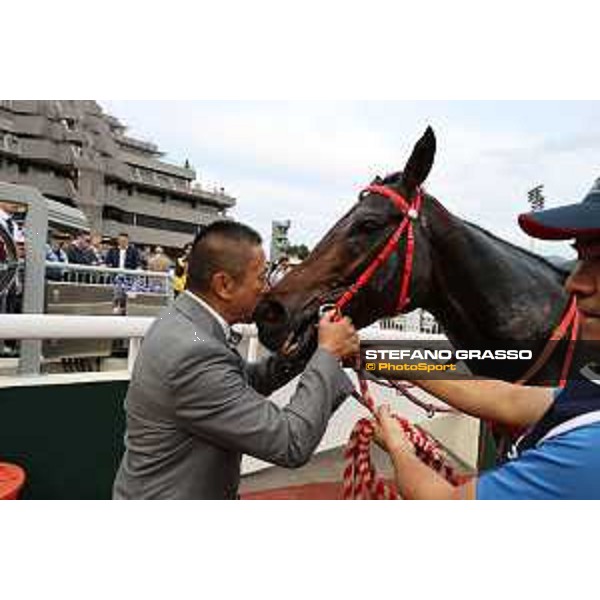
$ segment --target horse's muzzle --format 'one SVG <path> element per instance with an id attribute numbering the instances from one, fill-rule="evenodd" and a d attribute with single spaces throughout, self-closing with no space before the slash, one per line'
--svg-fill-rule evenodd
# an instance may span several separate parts
<path id="1" fill-rule="evenodd" d="M 273 299 L 263 299 L 255 309 L 254 320 L 258 326 L 260 342 L 270 350 L 274 351 L 281 347 L 289 335 L 289 313 L 283 304 Z"/>

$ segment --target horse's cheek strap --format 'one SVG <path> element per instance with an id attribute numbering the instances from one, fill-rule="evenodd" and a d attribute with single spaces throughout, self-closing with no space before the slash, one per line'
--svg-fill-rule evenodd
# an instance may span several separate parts
<path id="1" fill-rule="evenodd" d="M 412 275 L 414 256 L 414 229 L 413 225 L 414 215 L 418 216 L 422 202 L 422 192 L 418 190 L 416 199 L 412 206 L 400 195 L 385 186 L 370 186 L 365 191 L 381 195 L 390 199 L 404 216 L 403 221 L 390 238 L 383 249 L 361 275 L 353 286 L 343 294 L 336 304 L 337 309 L 341 312 L 361 289 L 367 285 L 382 264 L 385 264 L 391 255 L 398 247 L 399 241 L 404 232 L 407 231 L 407 251 L 401 289 L 397 304 L 400 311 L 410 303 L 408 293 Z"/>

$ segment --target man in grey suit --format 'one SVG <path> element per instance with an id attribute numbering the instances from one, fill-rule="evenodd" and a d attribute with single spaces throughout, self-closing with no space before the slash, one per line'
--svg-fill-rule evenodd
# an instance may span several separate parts
<path id="1" fill-rule="evenodd" d="M 339 363 L 342 359 L 357 355 L 360 340 L 348 318 L 335 323 L 329 314 L 319 323 L 319 347 L 307 364 L 295 392 L 282 410 L 266 397 L 301 372 L 282 355 L 274 355 L 260 363 L 247 364 L 230 343 L 232 323 L 251 322 L 253 312 L 266 286 L 267 268 L 260 235 L 240 223 L 216 222 L 196 237 L 189 261 L 187 290 L 159 316 L 149 331 L 137 359 L 125 403 L 127 416 L 126 449 L 115 481 L 113 493 L 115 499 L 234 499 L 238 497 L 241 458 L 244 453 L 283 467 L 296 468 L 307 463 L 322 438 L 331 415 L 354 388 Z"/>

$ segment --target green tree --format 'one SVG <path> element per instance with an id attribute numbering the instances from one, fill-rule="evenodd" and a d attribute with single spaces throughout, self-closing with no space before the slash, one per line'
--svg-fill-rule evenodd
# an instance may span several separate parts
<path id="1" fill-rule="evenodd" d="M 287 256 L 294 256 L 301 260 L 305 260 L 308 256 L 310 252 L 309 248 L 304 244 L 297 245 L 292 245 L 288 246 L 287 251 Z"/>

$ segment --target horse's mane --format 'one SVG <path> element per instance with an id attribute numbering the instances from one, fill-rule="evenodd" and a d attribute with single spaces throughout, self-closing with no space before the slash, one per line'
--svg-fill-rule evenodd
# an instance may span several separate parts
<path id="1" fill-rule="evenodd" d="M 494 243 L 503 247 L 513 253 L 518 254 L 543 266 L 552 270 L 558 275 L 566 278 L 569 274 L 568 270 L 560 267 L 554 264 L 545 258 L 537 254 L 519 246 L 517 246 L 501 238 L 480 226 L 470 222 L 463 220 L 463 223 L 468 227 L 474 230 L 483 236 L 489 239 Z"/>
<path id="2" fill-rule="evenodd" d="M 523 257 L 536 262 L 542 266 L 551 269 L 558 275 L 564 279 L 569 275 L 569 271 L 554 264 L 545 258 L 524 248 L 515 245 L 501 238 L 480 226 L 456 216 L 466 226 L 474 230 L 494 243 L 502 247 L 515 254 L 521 255 Z M 392 186 L 397 184 L 402 181 L 402 172 L 398 172 L 389 174 L 384 177 L 377 176 L 373 182 L 375 184 Z M 447 210 L 439 200 L 426 192 L 426 196 L 435 201 L 443 210 Z"/>

